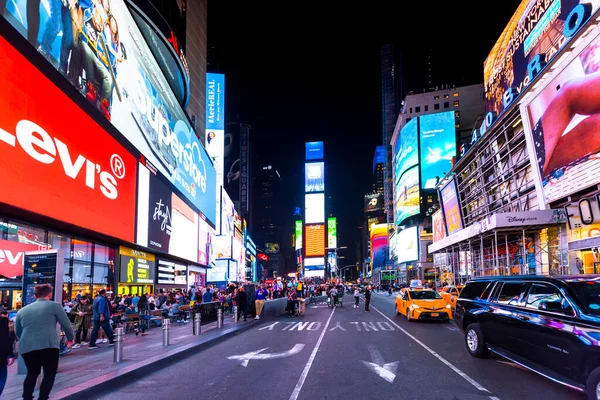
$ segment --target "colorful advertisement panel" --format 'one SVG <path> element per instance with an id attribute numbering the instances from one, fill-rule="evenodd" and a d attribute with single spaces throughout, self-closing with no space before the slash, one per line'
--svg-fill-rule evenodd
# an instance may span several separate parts
<path id="1" fill-rule="evenodd" d="M 555 0 L 549 1 L 523 0 L 494 46 L 484 63 L 484 81 L 486 96 L 486 113 L 492 111 L 499 116 L 504 110 L 503 94 L 510 88 L 515 87 L 520 92 L 530 83 L 527 70 L 529 64 L 536 55 L 540 54 L 544 55 L 546 60 L 550 60 L 567 41 L 563 31 L 566 18 L 575 6 L 580 4 L 580 0 Z M 596 1 L 587 2 L 593 6 L 592 13 L 596 11 L 600 3 Z"/>
<path id="2" fill-rule="evenodd" d="M 455 180 L 453 179 L 440 190 L 440 196 L 442 208 L 446 225 L 446 231 L 448 235 L 450 235 L 462 229 L 463 229 L 462 213 L 461 212 L 457 189 Z"/>
<path id="3" fill-rule="evenodd" d="M 280 246 L 279 243 L 278 243 L 269 242 L 265 243 L 265 253 L 270 254 L 278 254 L 280 250 Z"/>
<path id="4" fill-rule="evenodd" d="M 596 89 L 600 83 L 600 36 L 596 36 L 584 49 L 582 45 L 573 50 L 573 54 L 579 53 L 567 66 L 533 96 L 531 101 L 525 107 L 531 128 L 530 137 L 531 148 L 534 152 L 541 178 L 542 187 L 546 203 L 550 203 L 573 193 L 600 183 L 600 128 L 597 122 L 598 116 L 594 112 L 600 109 L 600 92 Z"/>
<path id="5" fill-rule="evenodd" d="M 388 226 L 389 225 L 385 224 L 374 225 L 370 233 L 371 251 L 372 269 L 380 268 L 384 268 L 386 263 L 386 254 L 388 250 Z"/>
<path id="6" fill-rule="evenodd" d="M 215 259 L 232 259 L 232 244 L 233 236 L 213 236 L 213 250 Z"/>
<path id="7" fill-rule="evenodd" d="M 453 160 L 456 155 L 456 139 L 455 116 L 454 110 L 446 112 L 419 116 L 420 138 L 420 156 L 421 178 L 421 187 L 424 189 L 434 189 L 436 184 L 449 172 L 452 167 Z"/>
<path id="8" fill-rule="evenodd" d="M 337 246 L 337 221 L 336 217 L 331 217 L 329 218 L 328 219 L 328 224 L 327 231 L 328 243 L 327 247 L 331 249 L 336 248 Z"/>
<path id="9" fill-rule="evenodd" d="M 318 223 L 325 223 L 325 197 L 324 193 L 320 193 L 316 194 L 305 194 L 305 224 Z"/>
<path id="10" fill-rule="evenodd" d="M 418 227 L 414 227 L 408 228 L 397 233 L 396 238 L 396 243 L 397 259 L 398 263 L 409 262 L 419 260 L 419 234 Z"/>
<path id="11" fill-rule="evenodd" d="M 199 218 L 199 224 L 198 257 L 198 263 L 205 266 L 209 266 L 212 261 L 212 246 L 213 228 L 205 221 Z"/>
<path id="12" fill-rule="evenodd" d="M 304 258 L 304 277 L 308 278 L 313 277 L 324 277 L 324 271 L 325 267 L 324 262 L 324 257 L 319 257 L 317 258 Z"/>
<path id="13" fill-rule="evenodd" d="M 161 260 L 157 260 L 158 265 L 157 270 L 157 284 L 166 284 L 187 286 L 187 266 L 183 264 L 172 262 L 173 261 Z"/>
<path id="14" fill-rule="evenodd" d="M 225 190 L 221 188 L 221 213 L 220 235 L 227 236 L 233 236 L 235 228 L 236 220 L 236 214 L 235 207 L 233 202 Z"/>
<path id="15" fill-rule="evenodd" d="M 394 208 L 396 225 L 401 225 L 405 219 L 415 215 L 418 215 L 420 211 L 420 196 L 419 179 L 418 166 L 416 165 L 404 173 L 398 182 L 396 183 L 394 197 L 395 195 Z"/>
<path id="16" fill-rule="evenodd" d="M 305 163 L 305 192 L 323 192 L 325 189 L 324 164 L 324 162 L 316 162 L 312 163 Z"/>
<path id="17" fill-rule="evenodd" d="M 304 237 L 305 245 L 305 257 L 325 257 L 325 224 L 313 224 L 311 225 L 305 225 L 305 233 Z"/>
<path id="18" fill-rule="evenodd" d="M 297 220 L 299 221 L 295 221 L 295 250 L 297 250 L 301 249 L 303 245 L 302 226 L 302 220 Z"/>
<path id="19" fill-rule="evenodd" d="M 398 182 L 398 181 L 406 170 L 418 164 L 419 160 L 418 147 L 418 131 L 417 118 L 413 118 L 404 125 L 400 132 L 400 136 L 396 142 L 394 150 L 394 182 Z"/>
<path id="20" fill-rule="evenodd" d="M 384 206 L 384 198 L 383 194 L 379 193 L 375 193 L 373 194 L 369 194 L 364 196 L 364 206 L 365 212 L 371 212 L 375 211 L 382 210 Z"/>
<path id="21" fill-rule="evenodd" d="M 5 240 L 0 239 L 0 279 L 4 278 L 9 279 L 14 279 L 23 275 L 23 271 L 24 253 L 30 251 L 37 251 L 41 249 L 36 245 Z"/>
<path id="22" fill-rule="evenodd" d="M 215 170 L 207 153 L 196 137 L 185 113 L 171 89 L 123 0 L 64 2 L 37 2 L 38 7 L 28 7 L 28 0 L 15 0 L 7 3 L 4 17 L 58 70 L 101 112 L 143 155 L 148 168 L 159 171 L 170 180 L 185 197 L 214 224 L 215 220 L 215 209 L 214 205 L 216 182 Z M 68 116 L 68 124 L 72 125 L 72 114 L 57 105 L 57 112 L 51 113 L 58 123 L 62 121 L 57 115 Z M 32 90 L 28 93 L 44 93 L 46 98 L 56 98 L 30 82 Z M 78 135 L 84 140 L 94 137 L 86 126 L 84 135 Z M 44 105 L 45 111 L 55 106 L 47 101 Z M 18 82 L 24 76 L 22 70 Z M 121 230 L 115 226 L 115 231 Z"/>
<path id="23" fill-rule="evenodd" d="M 324 157 L 324 147 L 323 142 L 305 142 L 305 161 L 314 160 L 322 160 Z"/>
<path id="24" fill-rule="evenodd" d="M 444 218 L 442 210 L 441 209 L 432 214 L 432 219 L 433 241 L 434 243 L 446 237 L 446 230 Z"/>
<path id="25" fill-rule="evenodd" d="M 194 262 L 198 262 L 198 239 L 199 229 L 198 222 L 199 218 L 198 214 L 170 189 L 162 177 L 153 175 L 145 168 L 140 168 L 138 196 L 138 226 L 136 243 L 156 250 Z"/>
<path id="26" fill-rule="evenodd" d="M 154 283 L 156 270 L 155 263 L 155 256 L 152 254 L 137 250 L 121 246 L 120 247 L 120 265 L 119 282 L 124 283 L 139 283 L 152 284 Z"/>
<path id="27" fill-rule="evenodd" d="M 208 73 L 206 75 L 206 135 L 205 140 L 207 152 L 213 161 L 216 173 L 216 177 L 217 189 L 224 184 L 224 159 L 225 139 L 224 135 L 225 125 L 225 78 L 224 74 Z"/>
<path id="28" fill-rule="evenodd" d="M 0 80 L 2 84 L 0 95 L 0 185 L 3 189 L 0 202 L 130 242 L 134 241 L 136 176 L 137 162 L 133 156 L 4 39 L 0 37 Z"/>

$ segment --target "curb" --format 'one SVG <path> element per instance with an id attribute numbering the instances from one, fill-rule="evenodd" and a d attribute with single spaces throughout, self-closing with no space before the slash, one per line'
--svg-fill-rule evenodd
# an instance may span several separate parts
<path id="1" fill-rule="evenodd" d="M 107 392 L 113 391 L 119 387 L 131 382 L 132 379 L 140 378 L 156 371 L 156 362 L 161 361 L 161 368 L 168 366 L 216 345 L 232 337 L 248 330 L 252 328 L 261 321 L 252 321 L 240 327 L 233 327 L 225 329 L 222 334 L 206 340 L 202 342 L 191 343 L 175 349 L 169 350 L 165 353 L 124 367 L 120 370 L 107 373 L 82 384 L 78 385 L 53 393 L 52 399 L 79 400 L 82 398 L 96 398 Z"/>

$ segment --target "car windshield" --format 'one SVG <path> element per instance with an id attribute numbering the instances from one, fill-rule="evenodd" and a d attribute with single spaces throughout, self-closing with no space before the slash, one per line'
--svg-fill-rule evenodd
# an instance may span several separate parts
<path id="1" fill-rule="evenodd" d="M 424 291 L 410 291 L 410 297 L 414 300 L 430 300 L 439 299 L 443 298 L 436 292 L 431 290 L 426 290 Z"/>
<path id="2" fill-rule="evenodd" d="M 600 315 L 600 281 L 592 280 L 579 280 L 575 281 L 567 281 L 567 283 L 571 288 L 575 290 L 577 296 L 589 312 L 591 314 L 596 315 Z"/>

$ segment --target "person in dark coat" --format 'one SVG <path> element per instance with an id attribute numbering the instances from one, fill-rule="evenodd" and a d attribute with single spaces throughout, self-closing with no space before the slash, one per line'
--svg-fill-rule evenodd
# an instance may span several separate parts
<path id="1" fill-rule="evenodd" d="M 2 393 L 7 379 L 8 368 L 14 361 L 15 356 L 13 353 L 14 336 L 9 331 L 9 321 L 7 312 L 2 312 L 0 316 L 0 397 Z"/>
<path id="2" fill-rule="evenodd" d="M 247 319 L 247 303 L 246 294 L 243 286 L 241 286 L 238 291 L 236 295 L 235 300 L 237 308 L 237 318 L 239 322 L 240 317 L 240 313 L 243 313 L 244 319 L 245 322 Z"/>
<path id="3" fill-rule="evenodd" d="M 365 311 L 370 311 L 369 307 L 371 298 L 371 285 L 368 285 L 365 289 Z"/>

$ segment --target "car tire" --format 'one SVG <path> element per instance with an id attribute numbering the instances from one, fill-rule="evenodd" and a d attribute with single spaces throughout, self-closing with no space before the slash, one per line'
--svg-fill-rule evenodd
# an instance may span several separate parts
<path id="1" fill-rule="evenodd" d="M 408 307 L 406 310 L 406 318 L 408 322 L 411 322 L 412 320 L 410 316 L 410 311 Z"/>
<path id="2" fill-rule="evenodd" d="M 396 315 L 400 315 L 400 312 L 399 312 L 397 304 L 395 304 L 395 308 L 394 310 Z"/>
<path id="3" fill-rule="evenodd" d="M 586 393 L 588 400 L 597 400 L 600 396 L 600 366 L 591 372 L 588 376 L 586 383 Z"/>
<path id="4" fill-rule="evenodd" d="M 490 356 L 490 351 L 487 347 L 483 333 L 481 327 L 479 323 L 473 323 L 468 325 L 465 331 L 465 344 L 469 353 L 473 356 L 477 358 L 486 358 Z"/>

